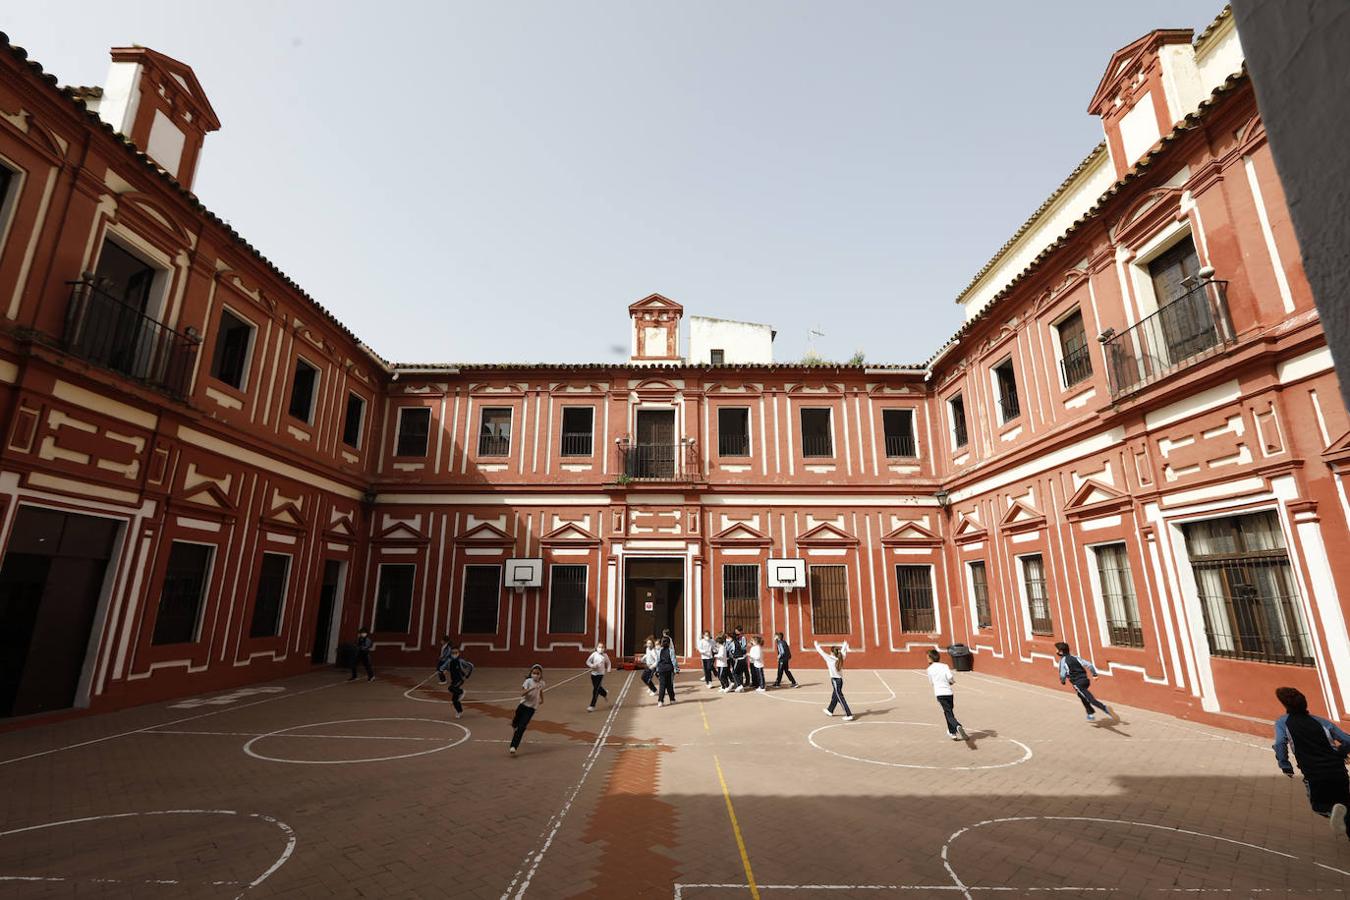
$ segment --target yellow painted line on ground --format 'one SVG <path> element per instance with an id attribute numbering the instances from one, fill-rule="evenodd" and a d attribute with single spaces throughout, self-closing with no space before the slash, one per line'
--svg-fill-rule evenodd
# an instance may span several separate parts
<path id="1" fill-rule="evenodd" d="M 701 714 L 705 733 L 710 733 L 711 730 L 708 718 L 702 704 L 699 705 L 699 710 Z"/>
<path id="2" fill-rule="evenodd" d="M 714 754 L 714 761 L 738 848 L 746 875 L 748 887 L 752 898 L 759 900 L 760 893 L 753 874 L 745 843 L 734 809 L 728 787 L 721 768 L 719 759 Z"/>

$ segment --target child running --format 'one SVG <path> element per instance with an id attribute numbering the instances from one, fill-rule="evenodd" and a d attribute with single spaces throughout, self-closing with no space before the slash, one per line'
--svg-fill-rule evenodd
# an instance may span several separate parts
<path id="1" fill-rule="evenodd" d="M 713 689 L 714 652 L 714 643 L 711 633 L 705 630 L 696 645 L 699 652 L 702 665 L 704 680 L 708 689 Z"/>
<path id="2" fill-rule="evenodd" d="M 1344 831 L 1350 838 L 1350 824 L 1347 820 L 1347 809 L 1350 805 L 1350 779 L 1346 770 L 1346 758 L 1350 753 L 1350 737 L 1330 721 L 1309 714 L 1306 697 L 1294 687 L 1280 687 L 1274 693 L 1286 711 L 1275 723 L 1274 753 L 1281 771 L 1292 779 L 1294 774 L 1287 751 L 1292 743 L 1298 767 L 1301 772 L 1310 805 L 1314 812 L 1329 819 L 1333 833 Z"/>
<path id="3" fill-rule="evenodd" d="M 774 646 L 777 657 L 777 675 L 774 687 L 781 687 L 783 678 L 787 677 L 792 687 L 799 687 L 790 669 L 791 649 L 782 632 L 777 632 L 774 636 Z"/>
<path id="4" fill-rule="evenodd" d="M 1119 721 L 1117 717 L 1105 703 L 1095 698 L 1090 689 L 1091 681 L 1089 675 L 1098 676 L 1098 672 L 1091 661 L 1072 655 L 1070 645 L 1061 641 L 1054 644 L 1059 658 L 1059 679 L 1062 685 L 1067 681 L 1072 684 L 1085 709 L 1087 722 L 1095 722 L 1094 708 L 1100 709 L 1110 718 Z"/>
<path id="5" fill-rule="evenodd" d="M 510 755 L 515 756 L 524 733 L 536 710 L 542 705 L 545 686 L 543 668 L 537 664 L 532 667 L 528 676 L 522 684 L 521 699 L 512 721 L 513 735 L 509 748 Z"/>
<path id="6" fill-rule="evenodd" d="M 358 665 L 364 665 L 368 682 L 373 681 L 374 674 L 370 659 L 370 655 L 373 648 L 373 640 L 366 629 L 362 628 L 358 631 L 355 647 L 356 651 L 353 657 L 349 681 L 356 681 Z"/>
<path id="7" fill-rule="evenodd" d="M 835 646 L 828 651 L 822 648 L 817 641 L 815 648 L 818 654 L 824 659 L 827 666 L 832 687 L 832 695 L 829 705 L 823 710 L 827 716 L 833 716 L 836 705 L 841 705 L 845 713 L 844 721 L 853 721 L 854 717 L 843 694 L 843 679 L 844 661 L 849 651 L 847 642 L 841 645 Z"/>
<path id="8" fill-rule="evenodd" d="M 664 706 L 667 696 L 672 704 L 676 702 L 673 679 L 679 670 L 677 657 L 670 637 L 666 635 L 661 638 L 661 643 L 657 653 L 655 668 L 659 680 L 660 690 L 658 697 L 658 705 Z"/>
<path id="9" fill-rule="evenodd" d="M 588 658 L 586 664 L 589 670 L 593 688 L 592 696 L 587 711 L 594 711 L 599 697 L 607 698 L 607 692 L 603 685 L 604 676 L 612 670 L 612 663 L 605 650 L 604 643 L 598 643 Z"/>
<path id="10" fill-rule="evenodd" d="M 954 714 L 954 674 L 950 667 L 940 661 L 940 652 L 936 649 L 930 649 L 927 654 L 930 663 L 925 671 L 932 685 L 936 699 L 943 711 L 949 736 L 953 740 L 968 741 L 968 735 Z"/>
<path id="11" fill-rule="evenodd" d="M 642 676 L 642 680 L 650 692 L 655 697 L 658 693 L 656 686 L 653 682 L 656 674 L 656 668 L 657 656 L 655 639 L 649 636 L 646 640 L 642 662 L 644 667 Z"/>
<path id="12" fill-rule="evenodd" d="M 464 684 L 474 671 L 474 665 L 462 656 L 460 648 L 452 645 L 447 656 L 439 669 L 439 674 L 448 674 L 449 678 L 448 688 L 455 711 L 455 719 L 461 718 L 463 714 L 462 700 L 465 693 Z"/>
<path id="13" fill-rule="evenodd" d="M 728 637 L 724 632 L 715 640 L 715 654 L 714 665 L 720 688 L 720 692 L 724 693 L 729 690 L 730 680 L 728 669 Z"/>
<path id="14" fill-rule="evenodd" d="M 764 673 L 763 650 L 763 638 L 757 635 L 753 637 L 747 654 L 752 676 L 752 684 L 756 692 L 766 692 Z"/>
<path id="15" fill-rule="evenodd" d="M 439 683 L 444 684 L 448 681 L 445 673 L 446 663 L 450 660 L 453 644 L 450 635 L 443 635 L 442 642 L 435 674 Z"/>

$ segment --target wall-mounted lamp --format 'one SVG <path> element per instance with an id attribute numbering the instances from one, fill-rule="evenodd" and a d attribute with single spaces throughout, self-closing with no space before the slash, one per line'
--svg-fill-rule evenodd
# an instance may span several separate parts
<path id="1" fill-rule="evenodd" d="M 940 489 L 935 492 L 934 496 L 939 506 L 945 509 L 950 505 L 950 495 L 945 489 Z"/>

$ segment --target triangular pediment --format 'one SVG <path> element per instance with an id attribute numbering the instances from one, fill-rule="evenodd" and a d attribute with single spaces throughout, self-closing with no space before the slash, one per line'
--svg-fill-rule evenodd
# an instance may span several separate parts
<path id="1" fill-rule="evenodd" d="M 478 544 L 485 545 L 514 545 L 514 537 L 491 523 L 481 523 L 455 538 L 456 543 Z"/>
<path id="2" fill-rule="evenodd" d="M 721 545 L 733 544 L 742 545 L 757 545 L 766 546 L 772 543 L 771 539 L 761 531 L 744 523 L 734 523 L 727 528 L 710 538 L 710 543 Z"/>
<path id="3" fill-rule="evenodd" d="M 1019 501 L 1014 501 L 999 522 L 1001 528 L 1014 531 L 1042 527 L 1045 523 L 1045 518 L 1043 514 Z"/>
<path id="4" fill-rule="evenodd" d="M 1192 29 L 1158 29 L 1150 32 L 1119 49 L 1112 54 L 1088 107 L 1088 113 L 1101 116 L 1107 104 L 1112 102 L 1118 93 L 1121 82 L 1132 77 L 1133 73 L 1149 62 L 1145 56 L 1164 44 L 1189 43 L 1193 35 Z"/>
<path id="5" fill-rule="evenodd" d="M 391 524 L 380 532 L 377 539 L 380 542 L 405 542 L 424 543 L 428 541 L 428 537 L 406 522 L 399 521 Z"/>
<path id="6" fill-rule="evenodd" d="M 305 528 L 307 520 L 300 508 L 293 503 L 287 502 L 274 507 L 265 518 L 268 523 L 296 528 Z"/>
<path id="7" fill-rule="evenodd" d="M 354 539 L 356 535 L 356 528 L 351 515 L 334 513 L 334 517 L 325 531 L 325 536 L 338 539 Z"/>
<path id="8" fill-rule="evenodd" d="M 941 539 L 928 528 L 917 522 L 904 522 L 882 537 L 881 541 L 883 545 L 916 545 L 929 546 L 941 544 Z"/>
<path id="9" fill-rule="evenodd" d="M 599 537 L 576 523 L 569 522 L 563 524 L 541 537 L 541 544 L 575 544 L 598 545 L 600 541 Z"/>
<path id="10" fill-rule="evenodd" d="M 978 520 L 970 516 L 962 515 L 954 531 L 956 541 L 976 540 L 984 538 L 987 534 L 987 530 L 980 524 Z"/>
<path id="11" fill-rule="evenodd" d="M 1350 462 L 1350 431 L 1347 431 L 1331 443 L 1322 454 L 1322 458 L 1330 464 L 1338 467 L 1343 467 Z"/>
<path id="12" fill-rule="evenodd" d="M 633 303 L 628 308 L 630 313 L 655 310 L 682 313 L 683 309 L 682 305 L 658 293 L 653 293 L 644 298 Z"/>
<path id="13" fill-rule="evenodd" d="M 170 498 L 170 504 L 178 508 L 198 512 L 208 512 L 220 516 L 233 517 L 238 511 L 233 501 L 215 482 L 205 481 L 184 490 L 179 494 Z"/>
<path id="14" fill-rule="evenodd" d="M 824 522 L 807 531 L 797 538 L 797 544 L 836 545 L 854 545 L 858 544 L 858 539 L 829 522 Z"/>
<path id="15" fill-rule="evenodd" d="M 1123 494 L 1112 487 L 1088 478 L 1069 499 L 1066 505 L 1066 510 L 1101 504 L 1128 501 L 1129 497 Z"/>

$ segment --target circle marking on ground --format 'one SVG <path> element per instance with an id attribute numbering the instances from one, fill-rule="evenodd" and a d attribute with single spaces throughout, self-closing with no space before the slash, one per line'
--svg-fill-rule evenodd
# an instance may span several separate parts
<path id="1" fill-rule="evenodd" d="M 836 728 L 866 726 L 893 725 L 931 727 L 935 728 L 940 726 L 927 722 L 895 721 L 877 721 L 827 724 L 816 728 L 807 735 L 807 740 L 810 745 L 819 750 L 848 760 L 875 765 L 890 767 L 937 770 L 967 771 L 1005 768 L 1026 762 L 1032 758 L 1033 752 L 1029 746 L 1012 738 L 1001 737 L 994 739 L 1008 741 L 1022 749 L 1024 755 L 1013 761 L 987 765 L 945 766 L 892 762 L 847 754 L 823 746 L 816 741 L 816 736 L 821 732 Z"/>
<path id="2" fill-rule="evenodd" d="M 398 717 L 374 717 L 309 723 L 292 726 L 259 735 L 246 742 L 242 749 L 248 755 L 260 760 L 275 762 L 297 764 L 331 765 L 378 762 L 410 758 L 441 752 L 460 745 L 469 740 L 471 733 L 468 728 L 456 722 L 422 718 Z M 289 733 L 303 729 L 354 723 L 360 722 L 412 722 L 429 723 L 458 729 L 463 733 L 459 738 L 426 750 L 378 757 L 332 760 L 317 760 L 295 759 L 268 755 L 255 749 L 257 743 L 272 738 L 301 737 Z M 357 735 L 325 735 L 332 740 L 364 740 L 369 736 Z M 398 736 L 384 736 L 397 741 Z"/>

